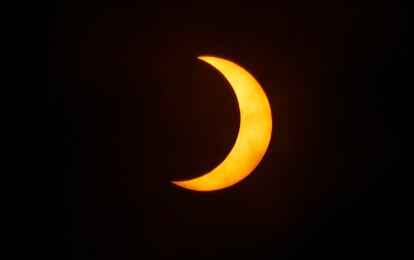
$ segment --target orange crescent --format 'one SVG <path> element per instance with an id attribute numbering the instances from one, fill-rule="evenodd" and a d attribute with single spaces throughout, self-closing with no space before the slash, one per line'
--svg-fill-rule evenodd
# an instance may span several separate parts
<path id="1" fill-rule="evenodd" d="M 263 89 L 253 76 L 246 70 L 233 62 L 221 58 L 209 56 L 202 56 L 197 58 L 202 60 L 214 67 L 226 78 L 232 87 L 236 95 L 240 112 L 240 127 L 236 141 L 232 149 L 226 158 L 215 168 L 211 171 L 199 177 L 188 180 L 176 181 L 171 182 L 186 189 L 197 191 L 211 191 L 223 189 L 233 185 L 239 182 L 245 178 L 255 169 L 262 159 L 266 152 L 271 138 L 272 126 L 272 118 L 270 105 L 267 97 Z"/>

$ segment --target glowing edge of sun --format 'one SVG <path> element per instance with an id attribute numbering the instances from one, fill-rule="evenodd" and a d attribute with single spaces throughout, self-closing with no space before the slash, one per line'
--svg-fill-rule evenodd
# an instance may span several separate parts
<path id="1" fill-rule="evenodd" d="M 235 143 L 232 149 L 226 158 L 215 168 L 211 171 L 201 176 L 189 180 L 177 181 L 171 181 L 175 184 L 186 189 L 197 191 L 213 191 L 229 187 L 239 182 L 245 178 L 255 169 L 262 159 L 268 147 L 271 138 L 272 126 L 272 118 L 270 105 L 263 89 L 253 76 L 246 70 L 237 64 L 221 58 L 209 56 L 201 56 L 197 58 L 202 60 L 214 67 L 226 78 L 232 87 L 236 95 L 240 111 L 240 125 L 238 135 Z"/>

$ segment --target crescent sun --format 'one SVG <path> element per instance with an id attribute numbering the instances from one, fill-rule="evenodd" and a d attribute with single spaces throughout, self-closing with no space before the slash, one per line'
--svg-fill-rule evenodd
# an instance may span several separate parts
<path id="1" fill-rule="evenodd" d="M 270 141 L 272 129 L 272 118 L 270 105 L 265 93 L 261 86 L 251 74 L 243 68 L 233 62 L 221 58 L 209 56 L 201 56 L 197 58 L 209 64 L 219 71 L 228 81 L 232 87 L 237 98 L 240 112 L 240 125 L 238 135 L 235 143 L 232 149 L 226 158 L 215 168 L 211 171 L 201 176 L 190 180 L 172 181 L 174 184 L 187 189 L 197 191 L 211 191 L 226 188 L 239 182 L 249 175 L 257 166 L 260 162 L 265 154 Z"/>

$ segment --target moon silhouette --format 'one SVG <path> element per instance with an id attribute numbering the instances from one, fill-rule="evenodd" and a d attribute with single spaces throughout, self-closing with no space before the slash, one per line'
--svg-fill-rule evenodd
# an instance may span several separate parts
<path id="1" fill-rule="evenodd" d="M 171 182 L 183 188 L 196 191 L 211 191 L 223 189 L 233 185 L 239 182 L 249 175 L 258 165 L 266 152 L 270 141 L 272 129 L 272 118 L 270 105 L 265 93 L 260 85 L 250 73 L 240 66 L 230 61 L 221 58 L 209 56 L 201 56 L 197 58 L 202 60 L 214 67 L 226 78 L 232 87 L 236 95 L 240 111 L 240 125 L 238 135 L 235 143 L 232 149 L 226 158 L 215 168 L 211 171 L 199 177 L 190 180 L 174 181 Z"/>

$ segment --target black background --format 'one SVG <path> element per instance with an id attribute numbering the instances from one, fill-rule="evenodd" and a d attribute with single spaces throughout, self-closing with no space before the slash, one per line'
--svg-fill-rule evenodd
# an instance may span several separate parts
<path id="1" fill-rule="evenodd" d="M 19 208 L 16 229 L 19 249 L 14 253 L 53 259 L 174 259 L 269 258 L 286 259 L 394 256 L 399 252 L 399 215 L 396 199 L 398 169 L 393 160 L 399 156 L 400 137 L 393 128 L 399 124 L 401 104 L 396 99 L 400 81 L 401 21 L 399 6 L 390 3 L 351 1 L 285 1 L 238 3 L 196 3 L 117 1 L 40 1 L 18 8 L 12 24 L 15 29 L 16 66 L 20 75 L 13 80 L 20 95 L 13 111 L 19 119 L 16 128 L 20 172 L 18 187 L 13 196 Z M 254 173 L 236 185 L 221 191 L 201 193 L 184 190 L 171 184 L 169 180 L 195 177 L 215 167 L 229 152 L 237 135 L 239 116 L 236 98 L 221 74 L 195 58 L 201 55 L 214 55 L 230 59 L 247 68 L 261 83 L 267 93 L 273 112 L 274 128 L 268 152 Z"/>

